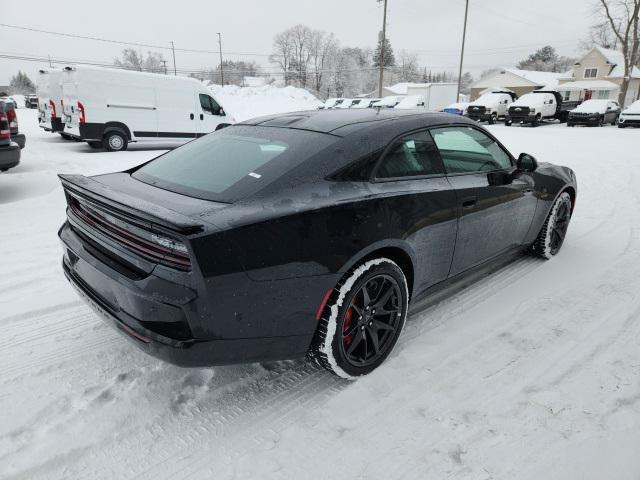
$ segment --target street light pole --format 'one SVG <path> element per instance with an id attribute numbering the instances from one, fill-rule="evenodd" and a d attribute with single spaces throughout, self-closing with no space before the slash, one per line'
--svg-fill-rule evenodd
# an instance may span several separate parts
<path id="1" fill-rule="evenodd" d="M 219 49 L 220 63 L 221 83 L 223 87 L 224 85 L 224 79 L 223 66 L 222 53 L 221 38 L 221 34 L 219 31 L 217 34 L 219 38 L 218 37 L 219 43 Z"/>
<path id="2" fill-rule="evenodd" d="M 469 0 L 466 0 L 463 32 L 461 52 L 459 70 L 458 82 L 456 102 L 458 102 L 460 94 L 461 84 L 463 65 L 465 45 L 466 38 L 467 22 L 468 16 Z"/>
<path id="3" fill-rule="evenodd" d="M 379 76 L 378 97 L 382 98 L 383 79 L 385 55 L 386 33 L 387 6 L 387 0 L 384 0 L 383 28 L 382 29 L 382 38 L 380 46 L 379 71 Z"/>

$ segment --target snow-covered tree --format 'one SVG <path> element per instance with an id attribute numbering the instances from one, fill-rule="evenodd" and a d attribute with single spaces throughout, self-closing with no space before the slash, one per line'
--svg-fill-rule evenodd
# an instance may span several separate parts
<path id="1" fill-rule="evenodd" d="M 35 87 L 33 83 L 26 73 L 18 70 L 18 73 L 11 78 L 9 86 L 12 94 L 31 94 L 35 92 Z"/>
<path id="2" fill-rule="evenodd" d="M 517 68 L 524 70 L 530 70 L 550 72 L 565 72 L 575 63 L 575 59 L 558 55 L 554 47 L 548 45 L 539 49 L 524 60 L 518 63 Z"/>
<path id="3" fill-rule="evenodd" d="M 146 57 L 141 51 L 128 48 L 122 51 L 120 58 L 114 59 L 114 63 L 117 67 L 132 70 L 160 73 L 166 73 L 165 63 L 163 55 L 160 53 L 148 51 Z"/>
<path id="4" fill-rule="evenodd" d="M 383 38 L 382 32 L 380 32 L 378 36 L 378 42 L 374 54 L 373 62 L 374 66 L 379 67 L 381 62 L 384 67 L 390 67 L 395 66 L 396 62 L 392 46 L 388 37 Z"/>

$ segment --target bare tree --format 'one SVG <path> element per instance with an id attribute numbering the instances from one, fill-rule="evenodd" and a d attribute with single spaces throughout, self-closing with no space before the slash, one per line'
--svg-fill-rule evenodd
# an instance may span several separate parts
<path id="1" fill-rule="evenodd" d="M 269 57 L 270 62 L 277 64 L 283 72 L 285 85 L 289 85 L 290 80 L 289 73 L 291 63 L 294 50 L 293 36 L 291 30 L 286 30 L 279 33 L 274 37 L 273 46 L 273 52 Z"/>
<path id="2" fill-rule="evenodd" d="M 324 31 L 314 30 L 311 34 L 309 45 L 311 67 L 313 78 L 313 87 L 316 92 L 322 91 L 324 79 L 326 78 L 325 71 L 328 67 L 335 56 L 338 48 L 338 42 L 332 33 L 328 34 Z"/>
<path id="3" fill-rule="evenodd" d="M 142 52 L 134 49 L 123 49 L 121 58 L 114 59 L 114 65 L 121 68 L 140 71 L 155 72 L 157 73 L 164 72 L 164 68 L 163 63 L 164 59 L 162 54 L 153 52 L 148 52 L 146 57 Z"/>
<path id="4" fill-rule="evenodd" d="M 599 0 L 598 13 L 609 26 L 619 43 L 624 59 L 624 75 L 620 95 L 620 104 L 623 105 L 627 95 L 633 67 L 637 65 L 639 60 L 640 46 L 640 0 Z"/>
<path id="5" fill-rule="evenodd" d="M 399 53 L 399 61 L 396 62 L 396 70 L 397 80 L 404 82 L 417 82 L 420 78 L 420 74 L 418 62 L 418 57 L 415 53 L 411 53 L 405 50 L 401 50 Z"/>
<path id="6" fill-rule="evenodd" d="M 617 50 L 619 46 L 618 38 L 616 36 L 612 31 L 608 21 L 600 21 L 590 27 L 589 31 L 586 37 L 579 41 L 578 46 L 580 50 L 585 51 L 591 50 L 595 46 L 603 47 L 604 48 Z"/>

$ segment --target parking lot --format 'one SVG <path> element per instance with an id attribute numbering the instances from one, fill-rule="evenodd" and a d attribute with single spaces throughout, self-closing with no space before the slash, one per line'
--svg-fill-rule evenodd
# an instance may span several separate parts
<path id="1" fill-rule="evenodd" d="M 488 127 L 516 155 L 525 150 L 539 160 L 570 166 L 579 178 L 577 204 L 563 251 L 550 262 L 527 256 L 410 318 L 395 353 L 381 368 L 355 383 L 346 383 L 305 361 L 186 370 L 152 359 L 125 342 L 80 301 L 62 275 L 57 230 L 65 218 L 65 201 L 56 174 L 63 173 L 99 174 L 129 168 L 163 152 L 130 146 L 128 151 L 108 153 L 38 130 L 35 110 L 19 109 L 19 122 L 28 140 L 19 166 L 0 176 L 0 237 L 3 248 L 3 275 L 0 281 L 0 477 L 5 478 L 278 478 L 315 473 L 318 478 L 410 478 L 539 479 L 590 478 L 632 479 L 640 469 L 637 447 L 640 443 L 640 259 L 640 129 L 572 128 L 557 124 L 531 128 L 496 126 Z"/>

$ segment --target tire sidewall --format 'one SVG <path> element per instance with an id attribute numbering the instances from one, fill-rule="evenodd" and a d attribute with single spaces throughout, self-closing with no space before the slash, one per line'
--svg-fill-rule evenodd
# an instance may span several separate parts
<path id="1" fill-rule="evenodd" d="M 570 210 L 569 217 L 567 221 L 570 224 L 571 216 L 571 197 L 567 192 L 563 192 L 556 200 L 549 214 L 549 217 L 543 242 L 541 254 L 546 258 L 550 258 L 556 255 L 561 250 L 564 243 L 564 239 L 556 251 L 552 251 L 551 246 L 551 233 L 555 225 L 557 213 L 560 207 L 564 203 L 568 203 L 568 207 Z"/>
<path id="2" fill-rule="evenodd" d="M 103 145 L 105 150 L 113 152 L 118 151 L 124 151 L 127 147 L 127 140 L 126 136 L 122 132 L 116 131 L 111 131 L 106 133 L 103 140 Z M 121 148 L 114 148 L 111 143 L 111 139 L 118 136 L 121 140 Z"/>
<path id="3" fill-rule="evenodd" d="M 340 288 L 334 302 L 327 306 L 329 317 L 327 328 L 327 333 L 322 346 L 322 350 L 327 356 L 334 373 L 346 379 L 353 379 L 368 374 L 385 361 L 393 350 L 402 331 L 407 318 L 409 296 L 406 278 L 400 267 L 390 259 L 380 258 L 364 263 L 354 270 Z M 351 303 L 352 298 L 369 279 L 380 274 L 388 275 L 394 278 L 400 287 L 402 302 L 402 315 L 393 337 L 388 345 L 387 349 L 375 362 L 363 367 L 354 366 L 345 357 L 342 346 L 342 328 L 345 314 Z"/>

